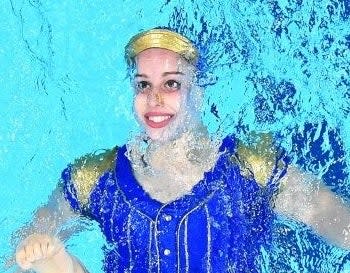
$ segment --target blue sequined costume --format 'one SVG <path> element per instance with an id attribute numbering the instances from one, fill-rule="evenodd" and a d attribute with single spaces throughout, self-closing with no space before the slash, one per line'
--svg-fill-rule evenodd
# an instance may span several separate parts
<path id="1" fill-rule="evenodd" d="M 71 176 L 73 166 L 68 167 L 63 173 L 64 186 L 66 197 L 74 209 L 98 222 L 106 238 L 105 257 L 104 268 L 106 272 L 225 272 L 261 272 L 261 268 L 264 264 L 262 252 L 268 251 L 271 234 L 271 226 L 273 215 L 269 205 L 270 193 L 266 189 L 259 186 L 253 178 L 247 178 L 242 175 L 238 166 L 232 161 L 235 145 L 233 137 L 226 137 L 220 148 L 221 155 L 217 161 L 215 167 L 204 175 L 204 179 L 194 186 L 192 192 L 172 202 L 164 204 L 153 199 L 143 190 L 134 177 L 130 161 L 126 156 L 126 146 L 120 147 L 117 151 L 115 167 L 103 173 L 97 181 L 90 194 L 87 206 L 82 206 L 77 194 L 77 190 Z"/>

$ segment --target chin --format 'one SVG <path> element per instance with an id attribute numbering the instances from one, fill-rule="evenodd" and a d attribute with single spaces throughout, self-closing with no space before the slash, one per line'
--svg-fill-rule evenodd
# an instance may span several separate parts
<path id="1" fill-rule="evenodd" d="M 154 130 L 155 129 L 149 130 L 148 129 L 147 134 L 152 141 L 156 142 L 160 142 L 160 143 L 169 141 L 173 139 L 173 137 L 169 134 L 168 130 L 164 129 L 160 129 Z"/>
<path id="2" fill-rule="evenodd" d="M 152 128 L 148 128 L 148 130 L 146 132 L 148 136 L 152 141 L 162 143 L 168 142 L 177 139 L 183 132 L 183 128 L 180 128 L 176 126 L 172 126 L 172 124 L 162 128 L 156 129 Z"/>
<path id="3" fill-rule="evenodd" d="M 155 132 L 154 130 L 150 131 L 151 130 L 147 130 L 146 133 L 149 138 L 153 141 L 161 141 L 159 140 L 163 139 L 163 132 L 160 132 L 160 129 L 159 132 Z"/>

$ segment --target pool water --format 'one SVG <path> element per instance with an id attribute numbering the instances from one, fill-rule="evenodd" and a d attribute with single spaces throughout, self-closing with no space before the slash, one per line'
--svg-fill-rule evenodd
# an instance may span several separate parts
<path id="1" fill-rule="evenodd" d="M 206 92 L 203 118 L 211 133 L 223 135 L 235 132 L 239 137 L 250 131 L 272 132 L 281 136 L 281 145 L 289 152 L 294 163 L 324 179 L 334 192 L 349 202 L 350 198 L 350 101 L 350 0 L 332 0 L 306 1 L 299 0 L 251 1 L 247 0 L 219 1 L 150 0 L 144 5 L 136 5 L 132 0 L 72 1 L 4 0 L 0 10 L 0 109 L 1 118 L 0 135 L 0 169 L 1 173 L 0 194 L 2 205 L 0 212 L 1 233 L 0 258 L 2 263 L 15 247 L 10 238 L 12 233 L 31 219 L 33 211 L 45 202 L 56 185 L 62 170 L 68 163 L 85 153 L 122 144 L 138 129 L 131 109 L 132 95 L 123 54 L 124 46 L 133 34 L 157 26 L 166 26 L 179 30 L 195 42 L 202 56 L 199 66 L 201 70 L 200 81 Z M 101 272 L 103 238 L 95 224 L 91 223 L 87 230 L 69 240 L 68 247 L 94 272 Z M 328 258 L 333 267 L 312 268 L 309 272 L 337 272 L 347 252 L 333 247 L 327 247 L 320 243 L 319 251 L 324 251 L 324 264 Z M 301 240 L 298 244 L 304 246 L 302 230 L 294 235 Z M 4 272 L 15 272 L 17 268 L 11 267 Z M 286 220 L 280 220 L 286 225 L 292 225 Z"/>

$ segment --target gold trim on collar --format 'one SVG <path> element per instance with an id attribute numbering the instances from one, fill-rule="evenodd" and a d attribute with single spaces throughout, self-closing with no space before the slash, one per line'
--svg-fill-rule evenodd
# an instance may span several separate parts
<path id="1" fill-rule="evenodd" d="M 185 37 L 175 32 L 165 29 L 153 29 L 139 33 L 131 38 L 131 39 L 125 48 L 125 56 L 127 61 L 130 66 L 135 56 L 141 52 L 147 49 L 154 48 L 161 48 L 169 50 L 179 54 L 190 63 L 195 65 L 197 61 L 198 57 L 198 52 L 192 42 Z"/>

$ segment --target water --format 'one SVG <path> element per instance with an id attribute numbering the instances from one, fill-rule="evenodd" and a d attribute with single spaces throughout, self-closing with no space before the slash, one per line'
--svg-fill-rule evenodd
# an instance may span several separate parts
<path id="1" fill-rule="evenodd" d="M 138 130 L 130 107 L 132 96 L 123 56 L 123 49 L 130 37 L 141 30 L 157 26 L 168 26 L 181 30 L 198 45 L 203 58 L 200 64 L 202 71 L 200 83 L 206 87 L 206 101 L 203 117 L 211 132 L 224 135 L 235 130 L 239 135 L 251 131 L 271 131 L 283 136 L 282 144 L 291 155 L 294 162 L 325 179 L 336 193 L 349 200 L 349 167 L 335 174 L 337 183 L 332 179 L 334 162 L 350 165 L 350 85 L 349 81 L 350 45 L 350 4 L 349 0 L 289 1 L 165 1 L 148 1 L 146 6 L 135 5 L 135 1 L 72 1 L 4 0 L 0 10 L 0 93 L 1 124 L 0 137 L 0 167 L 1 175 L 0 198 L 3 204 L 0 213 L 1 232 L 0 257 L 8 255 L 14 247 L 10 241 L 10 234 L 31 219 L 32 211 L 45 202 L 56 184 L 62 169 L 75 158 L 90 151 L 125 143 L 131 131 Z M 102 238 L 96 226 L 92 225 L 88 230 L 68 242 L 70 248 L 95 272 L 100 272 L 102 253 L 98 246 L 102 245 Z M 332 247 L 324 251 L 329 260 L 344 257 L 344 252 Z M 318 140 L 315 146 L 309 145 L 309 138 Z M 293 143 L 299 143 L 300 149 L 296 149 Z M 321 157 L 322 165 L 314 158 Z M 330 267 L 323 272 L 334 272 Z M 15 272 L 14 267 L 5 272 Z M 302 238 L 300 231 L 295 238 Z"/>

